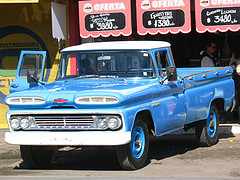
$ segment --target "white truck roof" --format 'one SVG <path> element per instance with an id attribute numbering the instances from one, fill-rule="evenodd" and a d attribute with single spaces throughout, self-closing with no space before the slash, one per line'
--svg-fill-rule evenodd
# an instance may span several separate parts
<path id="1" fill-rule="evenodd" d="M 107 42 L 102 42 L 86 43 L 79 45 L 68 47 L 62 50 L 62 52 L 72 51 L 91 50 L 131 50 L 152 49 L 165 47 L 169 47 L 171 46 L 170 43 L 163 41 L 111 41 Z"/>

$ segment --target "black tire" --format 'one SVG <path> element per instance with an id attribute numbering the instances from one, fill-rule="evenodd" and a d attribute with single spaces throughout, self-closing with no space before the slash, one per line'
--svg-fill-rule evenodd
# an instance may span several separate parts
<path id="1" fill-rule="evenodd" d="M 218 142 L 219 126 L 219 117 L 218 110 L 214 104 L 212 104 L 210 110 L 209 115 L 207 119 L 196 123 L 195 128 L 195 132 L 197 140 L 200 146 L 208 147 L 213 145 L 217 143 Z"/>
<path id="2" fill-rule="evenodd" d="M 27 168 L 34 169 L 46 168 L 50 162 L 53 156 L 54 150 L 43 146 L 29 146 L 21 145 L 20 148 L 22 158 Z"/>
<path id="3" fill-rule="evenodd" d="M 135 122 L 133 127 L 132 134 L 131 142 L 125 145 L 119 146 L 117 146 L 117 155 L 119 163 L 123 169 L 130 170 L 134 170 L 142 168 L 145 164 L 147 159 L 149 147 L 149 134 L 147 125 L 144 121 L 143 122 L 141 117 L 138 117 Z"/>

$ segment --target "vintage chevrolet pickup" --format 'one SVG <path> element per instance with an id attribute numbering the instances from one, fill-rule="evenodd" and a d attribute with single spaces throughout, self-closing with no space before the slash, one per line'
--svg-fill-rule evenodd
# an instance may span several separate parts
<path id="1" fill-rule="evenodd" d="M 116 147 L 117 158 L 122 168 L 131 170 L 138 169 L 144 166 L 147 158 L 149 147 L 149 135 L 160 136 L 180 129 L 195 128 L 196 138 L 201 146 L 212 146 L 218 141 L 219 121 L 219 112 L 228 110 L 234 105 L 234 82 L 232 78 L 233 71 L 231 67 L 199 68 L 176 68 L 169 42 L 153 41 L 119 41 L 117 42 L 104 42 L 88 43 L 66 48 L 61 51 L 61 62 L 57 76 L 56 81 L 52 83 L 43 82 L 44 76 L 44 63 L 47 53 L 36 51 L 22 52 L 19 61 L 16 77 L 12 83 L 10 89 L 11 94 L 6 97 L 5 102 L 11 108 L 6 114 L 10 132 L 5 133 L 5 139 L 7 143 L 20 145 L 22 158 L 28 168 L 44 168 L 50 163 L 54 150 L 66 146 L 78 147 L 83 146 L 112 146 Z"/>

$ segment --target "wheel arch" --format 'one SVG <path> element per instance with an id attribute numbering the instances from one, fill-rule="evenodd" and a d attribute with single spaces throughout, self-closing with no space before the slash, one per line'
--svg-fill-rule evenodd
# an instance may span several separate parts
<path id="1" fill-rule="evenodd" d="M 138 112 L 137 113 L 134 121 L 135 123 L 135 121 L 139 116 L 143 118 L 141 119 L 145 122 L 146 122 L 148 129 L 149 133 L 151 134 L 155 134 L 155 125 L 153 120 L 152 115 L 150 110 L 142 110 Z M 132 124 L 134 125 L 134 123 Z"/>
<path id="2" fill-rule="evenodd" d="M 223 98 L 217 98 L 213 100 L 212 101 L 210 105 L 215 104 L 216 107 L 217 105 L 217 108 L 221 110 L 225 110 L 224 106 L 225 108 L 225 102 Z"/>
<path id="3" fill-rule="evenodd" d="M 225 102 L 223 98 L 219 97 L 220 98 L 213 99 L 209 105 L 208 109 L 207 118 L 209 116 L 210 110 L 212 105 L 215 105 L 218 111 L 218 113 L 222 115 L 223 113 L 224 115 L 225 107 Z"/>
<path id="4" fill-rule="evenodd" d="M 209 107 L 210 110 L 211 105 L 214 104 L 216 106 L 218 110 L 223 110 L 224 112 L 225 108 L 225 102 L 223 98 L 217 98 L 213 100 L 212 101 Z"/>

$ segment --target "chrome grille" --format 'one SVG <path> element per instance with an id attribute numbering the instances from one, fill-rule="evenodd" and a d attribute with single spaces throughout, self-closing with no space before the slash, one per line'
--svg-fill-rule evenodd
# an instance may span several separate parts
<path id="1" fill-rule="evenodd" d="M 51 116 L 35 116 L 34 119 L 37 126 L 41 128 L 53 127 L 60 128 L 69 127 L 69 128 L 73 127 L 77 128 L 82 127 L 91 127 L 93 124 L 94 120 L 92 116 L 60 116 L 62 115 L 57 116 L 53 116 L 49 115 Z"/>

